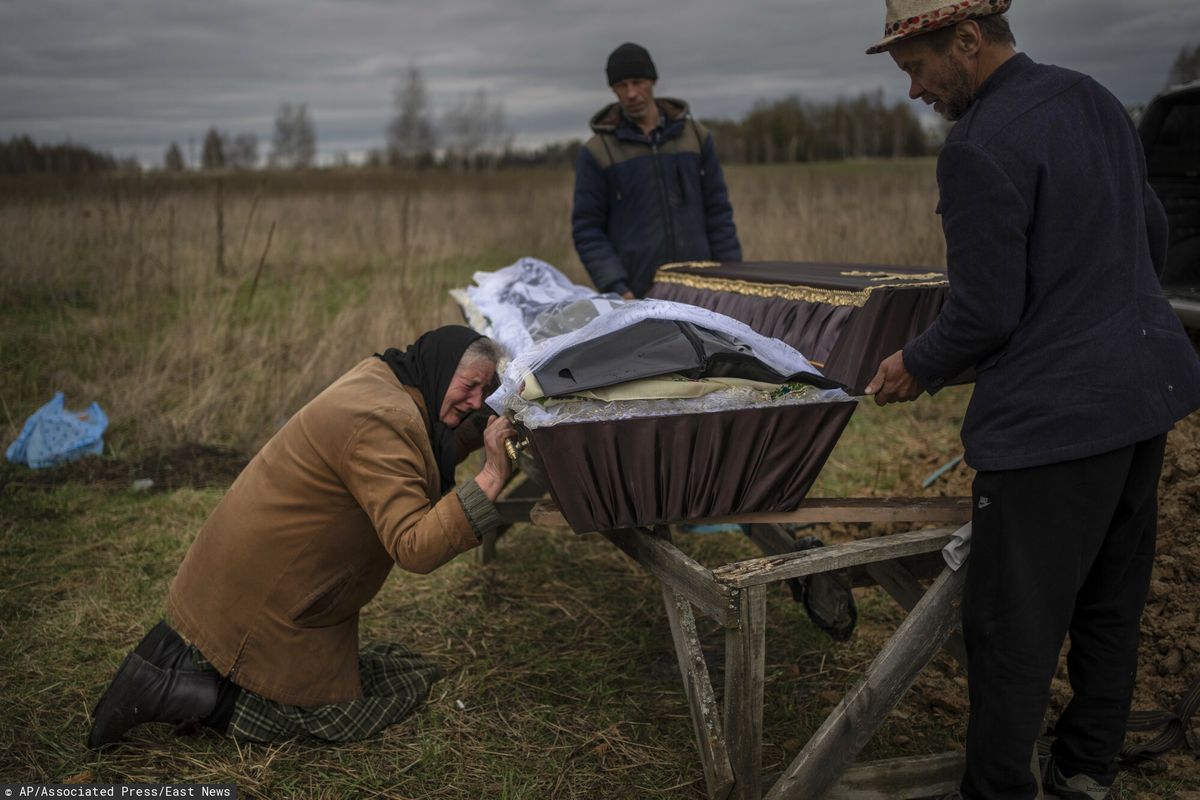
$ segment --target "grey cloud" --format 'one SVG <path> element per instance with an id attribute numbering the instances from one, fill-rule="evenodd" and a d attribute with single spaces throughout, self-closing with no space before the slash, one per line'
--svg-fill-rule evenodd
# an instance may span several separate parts
<path id="1" fill-rule="evenodd" d="M 620 41 L 635 40 L 649 47 L 660 69 L 660 92 L 688 99 L 699 116 L 738 117 L 760 100 L 796 94 L 820 100 L 882 88 L 890 101 L 903 101 L 907 84 L 887 56 L 865 56 L 862 51 L 882 33 L 883 1 L 809 0 L 660 0 L 652 4 L 631 0 L 448 0 L 440 5 L 412 0 L 19 0 L 0 6 L 0 138 L 25 132 L 45 141 L 72 140 L 157 162 L 169 140 L 198 139 L 210 124 L 230 131 L 255 130 L 265 142 L 280 101 L 308 102 L 323 154 L 381 145 L 395 86 L 406 65 L 419 65 L 439 113 L 481 86 L 504 105 L 518 144 L 531 145 L 568 136 L 584 137 L 589 114 L 611 99 L 603 80 L 604 57 Z M 1200 43 L 1200 5 L 1193 0 L 1144 0 L 1135 4 L 1117 0 L 1018 0 L 1010 14 L 1020 45 L 1036 59 L 1090 72 L 1128 104 L 1143 102 L 1162 86 L 1169 64 L 1182 45 Z"/>

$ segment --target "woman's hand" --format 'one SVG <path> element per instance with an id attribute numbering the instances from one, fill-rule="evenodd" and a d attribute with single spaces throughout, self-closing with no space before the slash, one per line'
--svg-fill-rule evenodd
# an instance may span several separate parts
<path id="1" fill-rule="evenodd" d="M 512 466 L 504 447 L 505 441 L 516 436 L 516 431 L 511 421 L 503 416 L 496 416 L 489 420 L 484 431 L 485 464 L 475 479 L 479 487 L 490 500 L 495 501 L 499 493 L 511 474 Z"/>

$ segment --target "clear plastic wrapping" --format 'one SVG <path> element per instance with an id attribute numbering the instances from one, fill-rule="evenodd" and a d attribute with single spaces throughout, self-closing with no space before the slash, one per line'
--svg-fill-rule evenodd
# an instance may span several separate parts
<path id="1" fill-rule="evenodd" d="M 777 390 L 770 392 L 741 387 L 725 389 L 699 397 L 604 402 L 577 398 L 557 398 L 530 402 L 516 396 L 510 400 L 509 406 L 517 420 L 529 428 L 535 429 L 573 423 L 611 421 L 641 418 L 835 402 L 851 399 L 841 390 L 824 390 L 805 384 L 782 384 Z"/>

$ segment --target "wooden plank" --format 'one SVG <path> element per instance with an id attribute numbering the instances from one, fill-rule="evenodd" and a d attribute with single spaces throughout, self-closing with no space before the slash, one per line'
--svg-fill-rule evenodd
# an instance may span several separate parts
<path id="1" fill-rule="evenodd" d="M 535 505 L 530 514 L 530 523 L 543 527 L 569 527 L 554 501 L 549 499 L 545 499 Z"/>
<path id="2" fill-rule="evenodd" d="M 677 657 L 694 726 L 694 732 L 703 767 L 708 795 L 712 800 L 726 800 L 732 790 L 734 779 L 719 716 L 719 712 L 690 604 L 685 597 L 664 584 L 661 587 Z"/>
<path id="3" fill-rule="evenodd" d="M 914 498 L 892 497 L 884 498 L 866 497 L 862 498 L 808 498 L 796 510 L 775 512 L 752 512 L 695 521 L 699 524 L 738 523 L 742 524 L 761 523 L 876 523 L 904 522 L 915 523 L 965 523 L 971 519 L 970 497 L 922 497 Z"/>
<path id="4" fill-rule="evenodd" d="M 823 800 L 912 800 L 946 795 L 958 788 L 965 766 L 965 755 L 959 751 L 934 755 L 896 758 L 852 765 Z"/>
<path id="5" fill-rule="evenodd" d="M 902 564 L 918 581 L 933 581 L 947 565 L 940 551 L 935 551 L 903 558 L 896 559 L 895 563 Z M 860 565 L 849 569 L 847 573 L 854 588 L 877 586 L 878 582 L 867 572 L 868 565 Z"/>
<path id="6" fill-rule="evenodd" d="M 483 534 L 479 548 L 477 548 L 477 562 L 484 565 L 491 563 L 495 559 L 496 553 L 496 545 L 499 535 L 497 531 L 487 533 Z"/>
<path id="7" fill-rule="evenodd" d="M 724 717 L 724 726 L 734 777 L 733 797 L 739 800 L 760 800 L 762 793 L 762 776 L 761 772 L 764 670 L 765 662 L 765 605 L 766 587 L 754 586 L 740 591 L 738 627 L 726 630 Z"/>
<path id="8" fill-rule="evenodd" d="M 795 552 L 795 537 L 780 524 L 772 523 L 750 525 L 748 535 L 765 554 L 774 555 Z M 889 561 L 876 563 L 901 565 L 915 580 L 933 581 L 947 565 L 939 550 Z M 874 565 L 868 564 L 849 568 L 845 572 L 854 588 L 877 587 L 880 583 L 869 571 Z M 911 610 L 911 606 L 905 606 L 906 610 Z"/>
<path id="9" fill-rule="evenodd" d="M 494 504 L 500 516 L 501 521 L 507 524 L 515 524 L 528 522 L 533 509 L 540 500 L 535 498 L 509 498 L 507 499 L 498 499 Z"/>
<path id="10" fill-rule="evenodd" d="M 751 540 L 767 555 L 777 555 L 786 553 L 795 552 L 795 537 L 779 523 L 755 523 L 748 526 L 748 534 Z"/>
<path id="11" fill-rule="evenodd" d="M 747 560 L 726 565 L 713 570 L 713 576 L 720 582 L 732 587 L 741 588 L 807 575 L 940 550 L 949 541 L 951 534 L 958 528 L 934 528 L 829 545 L 805 551 Z"/>
<path id="12" fill-rule="evenodd" d="M 546 496 L 546 491 L 544 487 L 524 472 L 516 471 L 511 479 L 501 491 L 499 499 L 539 499 Z"/>
<path id="13" fill-rule="evenodd" d="M 863 747 L 960 620 L 961 595 L 967 570 L 966 566 L 955 571 L 946 568 L 885 645 L 857 685 L 850 690 L 792 762 L 767 796 L 767 800 L 792 800 L 820 797 L 835 784 L 854 757 Z"/>
<path id="14" fill-rule="evenodd" d="M 527 522 L 534 506 L 545 494 L 545 489 L 523 472 L 516 471 L 501 490 L 495 504 L 503 525 L 495 533 L 483 535 L 481 545 L 477 550 L 478 563 L 487 564 L 494 560 L 496 553 L 496 542 L 508 527 L 514 524 Z"/>
<path id="15" fill-rule="evenodd" d="M 675 523 L 713 524 L 804 523 L 883 523 L 904 522 L 918 524 L 966 522 L 971 518 L 970 497 L 898 498 L 869 498 L 808 498 L 797 510 L 774 512 L 749 512 L 721 517 L 670 522 Z M 534 524 L 550 527 L 566 527 L 566 522 L 554 502 L 547 499 L 535 512 Z"/>
<path id="16" fill-rule="evenodd" d="M 664 528 L 658 537 L 641 529 L 626 529 L 602 533 L 605 537 L 665 584 L 679 592 L 701 611 L 726 626 L 737 624 L 738 616 L 735 591 L 715 581 L 712 572 L 678 550 L 669 540 Z"/>
<path id="17" fill-rule="evenodd" d="M 749 525 L 749 537 L 767 556 L 795 552 L 795 538 L 781 524 L 773 523 Z M 918 581 L 933 581 L 947 565 L 939 550 L 889 561 L 876 563 L 901 565 L 905 571 Z M 881 583 L 868 571 L 875 565 L 867 564 L 849 568 L 845 572 L 853 588 L 864 588 L 877 586 Z M 907 611 L 912 609 L 910 605 L 905 607 Z"/>
<path id="18" fill-rule="evenodd" d="M 924 593 L 924 588 L 911 572 L 898 561 L 886 561 L 866 565 L 865 569 L 906 611 L 910 611 L 917 605 Z M 957 630 L 947 638 L 944 647 L 965 671 L 967 666 L 966 644 Z"/>

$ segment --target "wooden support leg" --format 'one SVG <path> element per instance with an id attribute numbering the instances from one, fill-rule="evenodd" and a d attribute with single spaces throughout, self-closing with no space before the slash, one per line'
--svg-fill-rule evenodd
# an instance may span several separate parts
<path id="1" fill-rule="evenodd" d="M 750 538 L 760 549 L 765 555 L 777 555 L 795 552 L 795 538 L 781 525 L 777 523 L 757 523 L 745 526 Z"/>
<path id="2" fill-rule="evenodd" d="M 955 571 L 946 569 L 927 591 L 869 667 L 863 679 L 851 689 L 789 766 L 767 796 L 767 800 L 796 800 L 821 797 L 832 787 L 945 640 L 959 623 L 961 598 L 967 566 Z M 741 779 L 736 756 L 734 762 L 735 775 Z M 727 734 L 732 742 L 734 737 L 727 724 Z"/>
<path id="3" fill-rule="evenodd" d="M 500 515 L 502 526 L 492 534 L 484 534 L 477 552 L 477 556 L 479 564 L 488 564 L 496 557 L 496 542 L 512 525 L 529 521 L 532 509 L 545 494 L 544 488 L 524 472 L 515 470 L 509 481 L 502 490 L 495 504 Z"/>
<path id="4" fill-rule="evenodd" d="M 477 555 L 478 563 L 486 565 L 493 561 L 496 555 L 496 543 L 500 535 L 500 531 L 494 531 L 483 534 L 481 539 L 481 543 L 477 551 Z"/>
<path id="5" fill-rule="evenodd" d="M 897 561 L 885 561 L 866 565 L 865 570 L 878 583 L 907 611 L 911 612 L 924 594 L 924 589 L 919 582 L 906 567 Z M 965 671 L 967 667 L 966 645 L 960 633 L 956 631 L 947 638 L 944 647 Z"/>
<path id="6" fill-rule="evenodd" d="M 765 650 L 765 584 L 738 590 L 738 625 L 726 631 L 724 725 L 735 782 L 733 797 L 737 800 L 760 800 L 762 793 L 761 765 Z"/>
<path id="7" fill-rule="evenodd" d="M 691 605 L 685 597 L 664 584 L 662 591 L 678 661 L 694 725 L 694 731 L 703 766 L 708 796 L 713 800 L 727 800 L 733 787 L 734 778 L 719 716 L 719 711 L 697 632 Z"/>
<path id="8" fill-rule="evenodd" d="M 927 756 L 903 757 L 856 764 L 847 769 L 839 782 L 826 795 L 825 800 L 913 800 L 945 796 L 958 788 L 964 771 L 965 757 L 960 751 Z"/>

